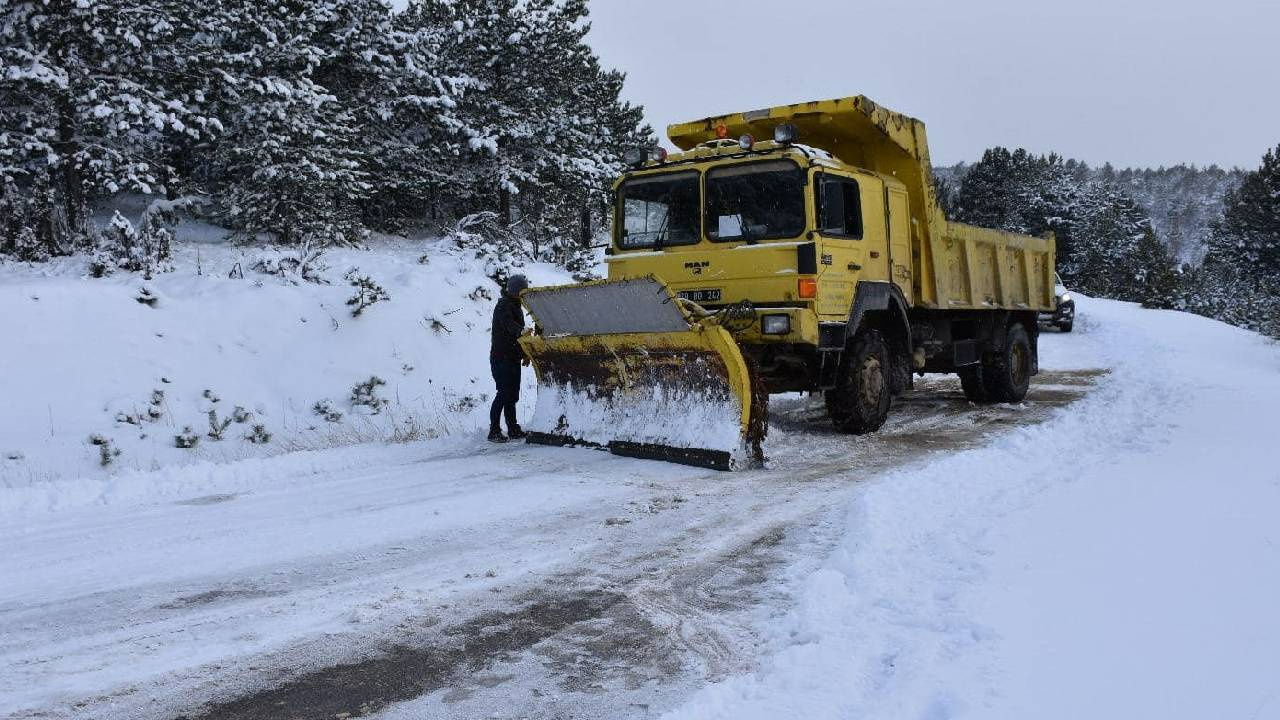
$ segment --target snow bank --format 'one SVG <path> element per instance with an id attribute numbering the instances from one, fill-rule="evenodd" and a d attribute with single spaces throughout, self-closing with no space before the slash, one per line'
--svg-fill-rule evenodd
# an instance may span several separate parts
<path id="1" fill-rule="evenodd" d="M 490 319 L 497 288 L 470 259 L 456 254 L 448 243 L 381 239 L 374 250 L 332 250 L 320 259 L 321 284 L 267 274 L 255 265 L 277 265 L 291 253 L 233 248 L 217 240 L 222 230 L 190 223 L 180 228 L 176 271 L 145 280 L 131 273 L 90 280 L 82 259 L 35 266 L 9 263 L 0 267 L 0 336 L 10 339 L 0 377 L 0 512 L 101 501 L 129 495 L 158 470 L 191 466 L 183 476 L 151 477 L 154 483 L 193 483 L 212 465 L 296 451 L 395 439 L 410 440 L 474 430 L 484 424 L 493 390 L 487 363 Z M 350 277 L 369 276 L 391 296 L 352 318 Z M 566 282 L 566 276 L 546 265 L 525 269 L 536 284 Z M 353 387 L 376 377 L 373 405 L 352 404 Z M 179 449 L 174 439 L 188 427 L 199 441 L 193 449 Z M 258 424 L 271 435 L 270 442 L 256 444 L 246 439 Z M 208 436 L 212 421 L 221 426 L 229 420 L 220 442 Z M 528 373 L 525 412 L 533 408 L 533 376 Z"/>
<path id="2" fill-rule="evenodd" d="M 1113 369 L 1096 391 L 1049 423 L 1011 432 L 990 446 L 892 474 L 868 486 L 848 519 L 848 533 L 821 572 L 791 580 L 797 606 L 767 629 L 769 651 L 756 672 L 709 686 L 668 718 L 1035 717 L 1280 717 L 1275 677 L 1280 655 L 1280 538 L 1273 523 L 1280 506 L 1280 466 L 1274 454 L 1276 408 L 1280 406 L 1280 349 L 1255 335 L 1193 316 L 1082 298 L 1076 334 L 1043 336 L 1043 363 L 1049 368 L 1090 366 Z"/>

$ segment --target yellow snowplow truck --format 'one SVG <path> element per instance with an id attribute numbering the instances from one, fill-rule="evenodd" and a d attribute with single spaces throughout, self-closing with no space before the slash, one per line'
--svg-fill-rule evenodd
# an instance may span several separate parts
<path id="1" fill-rule="evenodd" d="M 924 124 L 859 96 L 714 117 L 669 127 L 670 140 L 683 151 L 669 155 L 660 148 L 642 149 L 628 157 L 630 168 L 618 181 L 607 281 L 527 290 L 522 297 L 536 330 L 520 340 L 537 373 L 539 389 L 534 419 L 528 424 L 532 443 L 597 446 L 624 455 L 658 458 L 720 469 L 742 468 L 761 461 L 769 393 L 821 392 L 834 427 L 853 435 L 876 431 L 886 420 L 893 397 L 911 388 L 915 373 L 958 373 L 966 396 L 974 402 L 1020 402 L 1037 370 L 1037 314 L 1054 309 L 1055 241 L 948 222 L 936 201 Z"/>

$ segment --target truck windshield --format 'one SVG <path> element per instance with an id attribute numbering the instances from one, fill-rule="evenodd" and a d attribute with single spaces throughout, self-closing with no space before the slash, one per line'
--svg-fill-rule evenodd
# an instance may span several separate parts
<path id="1" fill-rule="evenodd" d="M 713 169 L 706 174 L 706 206 L 707 234 L 713 240 L 720 241 L 778 239 L 795 237 L 804 232 L 806 224 L 804 191 L 805 173 L 797 164 L 789 161 L 770 161 Z"/>
<path id="2" fill-rule="evenodd" d="M 699 174 L 695 171 L 635 178 L 623 182 L 618 191 L 622 220 L 620 229 L 619 248 L 630 249 L 696 244 L 700 239 L 698 211 L 699 207 Z"/>

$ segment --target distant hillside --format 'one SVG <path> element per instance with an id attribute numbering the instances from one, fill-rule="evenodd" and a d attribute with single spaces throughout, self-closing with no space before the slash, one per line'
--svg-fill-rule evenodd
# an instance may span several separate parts
<path id="1" fill-rule="evenodd" d="M 1148 169 L 1129 168 L 1118 171 L 1108 164 L 1096 169 L 1078 164 L 1080 174 L 1090 179 L 1111 181 L 1125 191 L 1149 214 L 1157 234 L 1179 260 L 1197 266 L 1203 259 L 1211 226 L 1221 216 L 1224 195 L 1239 185 L 1246 172 L 1239 169 L 1225 170 L 1217 166 L 1202 168 L 1186 165 Z M 957 190 L 972 165 L 960 163 L 953 166 L 935 168 L 936 175 L 953 193 Z"/>

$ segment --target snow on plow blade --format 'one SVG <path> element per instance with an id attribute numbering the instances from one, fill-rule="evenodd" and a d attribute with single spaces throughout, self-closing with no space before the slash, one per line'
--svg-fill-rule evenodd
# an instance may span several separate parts
<path id="1" fill-rule="evenodd" d="M 619 455 L 657 459 L 723 470 L 742 468 L 759 460 L 762 433 L 753 430 L 751 384 L 747 365 L 730 333 L 710 320 L 692 321 L 665 285 L 652 277 L 527 290 L 521 296 L 539 331 L 520 340 L 538 375 L 537 410 L 528 426 L 530 442 L 562 446 L 601 447 Z"/>

